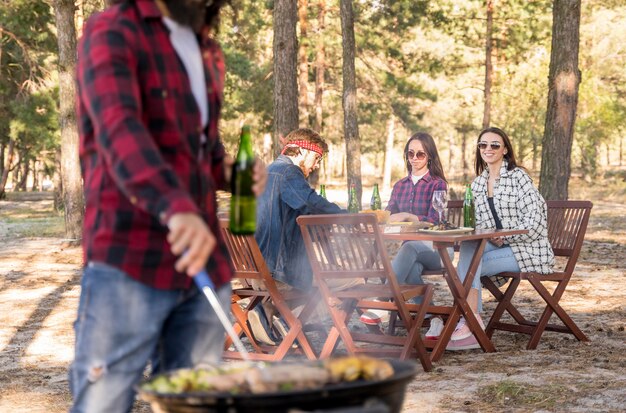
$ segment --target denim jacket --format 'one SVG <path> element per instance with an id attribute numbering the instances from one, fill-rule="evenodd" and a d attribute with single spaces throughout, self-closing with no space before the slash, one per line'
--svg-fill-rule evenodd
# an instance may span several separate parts
<path id="1" fill-rule="evenodd" d="M 301 231 L 295 219 L 301 215 L 342 213 L 346 211 L 317 194 L 309 185 L 300 167 L 294 164 L 289 157 L 281 155 L 267 167 L 268 177 L 265 191 L 259 198 L 257 202 L 257 228 L 255 236 L 263 256 L 273 277 L 294 287 L 303 290 L 308 290 L 312 284 L 312 270 L 308 259 Z"/>

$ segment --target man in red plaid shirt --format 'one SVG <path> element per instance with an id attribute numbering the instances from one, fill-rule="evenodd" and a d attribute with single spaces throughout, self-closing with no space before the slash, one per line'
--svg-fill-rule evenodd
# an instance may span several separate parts
<path id="1" fill-rule="evenodd" d="M 83 240 L 85 267 L 81 285 L 81 294 L 76 324 L 75 359 L 70 369 L 70 384 L 74 400 L 73 412 L 130 411 L 134 397 L 133 385 L 138 382 L 149 359 L 156 356 L 160 369 L 167 370 L 216 361 L 221 354 L 224 330 L 203 295 L 193 284 L 191 277 L 204 268 L 210 274 L 223 307 L 229 307 L 231 267 L 227 251 L 219 232 L 215 191 L 226 188 L 228 175 L 223 172 L 232 165 L 218 136 L 218 124 L 224 81 L 224 58 L 218 45 L 210 35 L 224 0 L 124 0 L 114 4 L 88 21 L 78 49 L 78 110 L 80 134 L 80 153 L 85 189 L 86 207 Z M 265 168 L 258 163 L 255 173 L 257 195 L 263 191 L 266 178 Z"/>

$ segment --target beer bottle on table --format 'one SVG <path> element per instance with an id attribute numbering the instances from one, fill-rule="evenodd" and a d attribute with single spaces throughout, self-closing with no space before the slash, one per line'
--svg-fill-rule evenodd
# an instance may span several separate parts
<path id="1" fill-rule="evenodd" d="M 324 198 L 327 199 L 325 185 L 323 184 L 321 184 L 320 187 L 319 195 Z"/>
<path id="2" fill-rule="evenodd" d="M 473 196 L 470 184 L 467 184 L 465 194 L 463 206 L 463 226 L 468 227 L 475 228 L 475 208 L 474 203 Z"/>
<path id="3" fill-rule="evenodd" d="M 350 188 L 349 197 L 348 208 L 348 212 L 351 213 L 358 213 L 359 211 L 359 205 L 357 199 L 355 184 L 352 184 Z"/>
<path id="4" fill-rule="evenodd" d="M 253 180 L 253 168 L 255 160 L 254 154 L 252 148 L 250 126 L 244 125 L 241 132 L 239 149 L 232 169 L 231 184 L 231 190 L 232 194 L 230 206 L 230 219 L 229 228 L 232 233 L 241 235 L 254 234 L 256 227 L 256 198 L 252 190 Z"/>
<path id="5" fill-rule="evenodd" d="M 374 187 L 371 199 L 370 204 L 372 210 L 380 210 L 381 208 L 381 200 L 379 192 L 378 183 L 374 184 Z"/>

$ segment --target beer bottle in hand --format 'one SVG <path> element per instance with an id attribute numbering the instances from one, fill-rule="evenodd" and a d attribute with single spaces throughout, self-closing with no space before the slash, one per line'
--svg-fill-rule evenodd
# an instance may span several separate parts
<path id="1" fill-rule="evenodd" d="M 231 184 L 231 190 L 232 194 L 230 208 L 230 231 L 234 234 L 254 234 L 256 227 L 256 198 L 252 190 L 253 180 L 253 169 L 255 158 L 252 149 L 250 128 L 247 124 L 242 127 L 239 149 L 232 169 Z"/>
<path id="2" fill-rule="evenodd" d="M 372 210 L 380 210 L 381 208 L 381 200 L 379 192 L 378 184 L 376 183 L 374 186 L 370 204 Z"/>
<path id="3" fill-rule="evenodd" d="M 463 206 L 463 227 L 469 227 L 474 228 L 475 224 L 475 208 L 474 203 L 473 196 L 470 184 L 467 184 L 465 194 Z"/>
<path id="4" fill-rule="evenodd" d="M 350 190 L 349 194 L 348 211 L 350 213 L 358 213 L 359 211 L 359 204 L 357 199 L 356 190 L 355 184 L 352 184 Z"/>

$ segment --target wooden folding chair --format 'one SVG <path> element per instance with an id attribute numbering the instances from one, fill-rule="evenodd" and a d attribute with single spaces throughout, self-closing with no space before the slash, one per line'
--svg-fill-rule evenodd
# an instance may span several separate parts
<path id="1" fill-rule="evenodd" d="M 308 359 L 313 360 L 317 358 L 304 332 L 302 324 L 305 320 L 305 315 L 312 313 L 311 308 L 315 306 L 317 293 L 303 292 L 295 289 L 284 291 L 279 290 L 271 275 L 255 239 L 253 235 L 233 235 L 228 228 L 228 220 L 221 219 L 220 223 L 221 231 L 229 252 L 234 269 L 233 282 L 233 291 L 231 299 L 231 310 L 235 318 L 234 329 L 240 336 L 245 335 L 248 339 L 253 349 L 249 355 L 252 360 L 276 361 L 282 360 L 288 352 L 304 353 Z M 255 339 L 247 324 L 248 313 L 266 299 L 271 300 L 288 327 L 288 333 L 277 346 L 271 346 L 260 343 Z M 301 313 L 301 320 L 294 315 L 287 303 L 294 300 L 307 301 Z M 243 358 L 239 352 L 229 350 L 233 342 L 227 336 L 222 357 L 240 359 Z M 259 286 L 251 287 L 254 279 Z M 297 339 L 297 346 L 293 345 Z M 249 299 L 247 303 L 242 300 Z"/>
<path id="2" fill-rule="evenodd" d="M 431 302 L 432 286 L 399 285 L 393 273 L 376 218 L 374 214 L 301 215 L 297 220 L 302 231 L 308 256 L 313 270 L 314 278 L 333 323 L 319 358 L 325 358 L 331 355 L 340 337 L 349 354 L 364 353 L 375 355 L 398 355 L 402 359 L 408 358 L 415 349 L 425 371 L 431 371 L 432 365 L 421 338 L 420 331 L 427 306 L 409 304 L 407 300 L 421 295 L 425 303 Z M 358 332 L 355 326 L 362 327 L 356 316 L 356 309 L 379 309 L 398 312 L 407 325 L 408 335 L 404 337 L 379 334 Z M 344 289 L 333 288 L 340 282 L 358 281 L 362 281 Z M 386 346 L 358 345 L 355 343 L 375 343 Z M 390 301 L 373 301 L 377 298 Z"/>
<path id="3" fill-rule="evenodd" d="M 573 334 L 579 341 L 588 341 L 588 339 L 562 307 L 559 302 L 571 277 L 581 250 L 590 214 L 593 204 L 588 201 L 547 201 L 548 213 L 548 238 L 556 256 L 568 257 L 563 270 L 549 274 L 505 272 L 497 275 L 510 278 L 511 282 L 504 294 L 489 277 L 482 277 L 481 282 L 497 300 L 498 304 L 486 328 L 487 335 L 491 338 L 495 329 L 527 334 L 531 336 L 526 349 L 536 349 L 544 330 Z M 536 322 L 527 320 L 516 308 L 512 303 L 512 299 L 522 279 L 528 281 L 546 304 L 542 314 Z M 553 312 L 562 320 L 563 325 L 548 324 Z M 514 320 L 516 324 L 502 322 L 501 318 L 506 310 Z M 557 283 L 552 293 L 545 287 L 544 283 Z"/>

